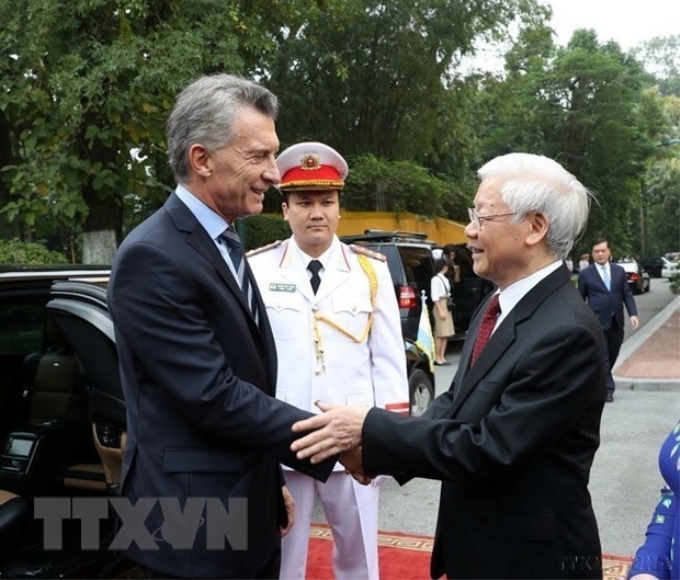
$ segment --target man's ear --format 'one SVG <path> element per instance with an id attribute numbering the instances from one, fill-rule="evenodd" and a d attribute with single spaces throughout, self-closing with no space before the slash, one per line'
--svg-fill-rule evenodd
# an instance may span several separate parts
<path id="1" fill-rule="evenodd" d="M 208 151 L 202 144 L 193 144 L 190 149 L 188 156 L 190 165 L 194 172 L 202 177 L 207 178 L 212 175 L 212 161 Z"/>
<path id="2" fill-rule="evenodd" d="M 530 229 L 526 239 L 526 244 L 532 246 L 540 243 L 546 239 L 550 222 L 549 218 L 540 212 L 533 212 L 530 216 L 526 216 Z"/>
<path id="3" fill-rule="evenodd" d="M 288 206 L 286 202 L 282 202 L 281 206 L 284 220 L 287 221 L 288 221 Z"/>

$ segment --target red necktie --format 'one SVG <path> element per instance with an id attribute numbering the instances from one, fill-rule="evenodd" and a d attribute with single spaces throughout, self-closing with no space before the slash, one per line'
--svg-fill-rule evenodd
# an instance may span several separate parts
<path id="1" fill-rule="evenodd" d="M 488 342 L 496 322 L 497 318 L 501 311 L 499 303 L 499 294 L 495 294 L 491 299 L 483 315 L 482 321 L 478 332 L 471 359 L 471 365 L 474 363 Z"/>

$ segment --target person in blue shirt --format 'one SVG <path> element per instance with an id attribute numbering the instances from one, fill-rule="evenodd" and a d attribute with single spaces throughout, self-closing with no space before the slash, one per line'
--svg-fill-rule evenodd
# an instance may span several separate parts
<path id="1" fill-rule="evenodd" d="M 680 578 L 680 519 L 679 515 L 680 485 L 680 422 L 678 422 L 662 444 L 659 456 L 659 465 L 661 474 L 667 485 L 661 491 L 661 496 L 646 532 L 646 541 L 637 551 L 627 578 L 629 580 L 663 580 Z"/>

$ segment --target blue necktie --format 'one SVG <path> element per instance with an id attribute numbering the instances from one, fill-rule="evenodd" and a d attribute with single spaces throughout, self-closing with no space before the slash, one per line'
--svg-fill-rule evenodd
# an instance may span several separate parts
<path id="1" fill-rule="evenodd" d="M 607 289 L 607 290 L 611 290 L 611 283 L 609 270 L 607 266 L 602 266 L 602 272 L 603 280 Z"/>
<path id="2" fill-rule="evenodd" d="M 258 322 L 258 315 L 253 291 L 249 279 L 246 262 L 241 241 L 237 233 L 233 227 L 229 227 L 221 234 L 220 238 L 228 248 L 229 254 L 236 272 L 239 285 L 246 298 L 247 302 L 256 322 Z"/>

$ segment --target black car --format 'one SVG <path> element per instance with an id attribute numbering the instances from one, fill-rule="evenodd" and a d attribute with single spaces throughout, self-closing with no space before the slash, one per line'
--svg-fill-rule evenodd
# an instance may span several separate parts
<path id="1" fill-rule="evenodd" d="M 664 259 L 660 257 L 655 258 L 645 258 L 640 261 L 642 267 L 649 273 L 650 277 L 658 278 L 662 278 L 662 270 L 665 263 Z"/>
<path id="2" fill-rule="evenodd" d="M 421 296 L 425 294 L 430 314 L 432 310 L 432 304 L 429 297 L 431 280 L 435 273 L 432 252 L 435 244 L 427 240 L 426 234 L 416 232 L 398 231 L 366 230 L 363 234 L 342 236 L 341 241 L 350 244 L 359 244 L 385 255 L 395 288 L 397 299 L 399 304 L 403 335 L 407 339 L 415 341 L 417 336 L 421 310 Z M 464 338 L 471 318 L 477 307 L 494 285 L 474 274 L 472 258 L 466 244 L 456 244 L 455 249 L 455 263 L 460 266 L 460 280 L 453 285 L 452 295 L 454 303 L 453 313 L 456 338 Z"/>

